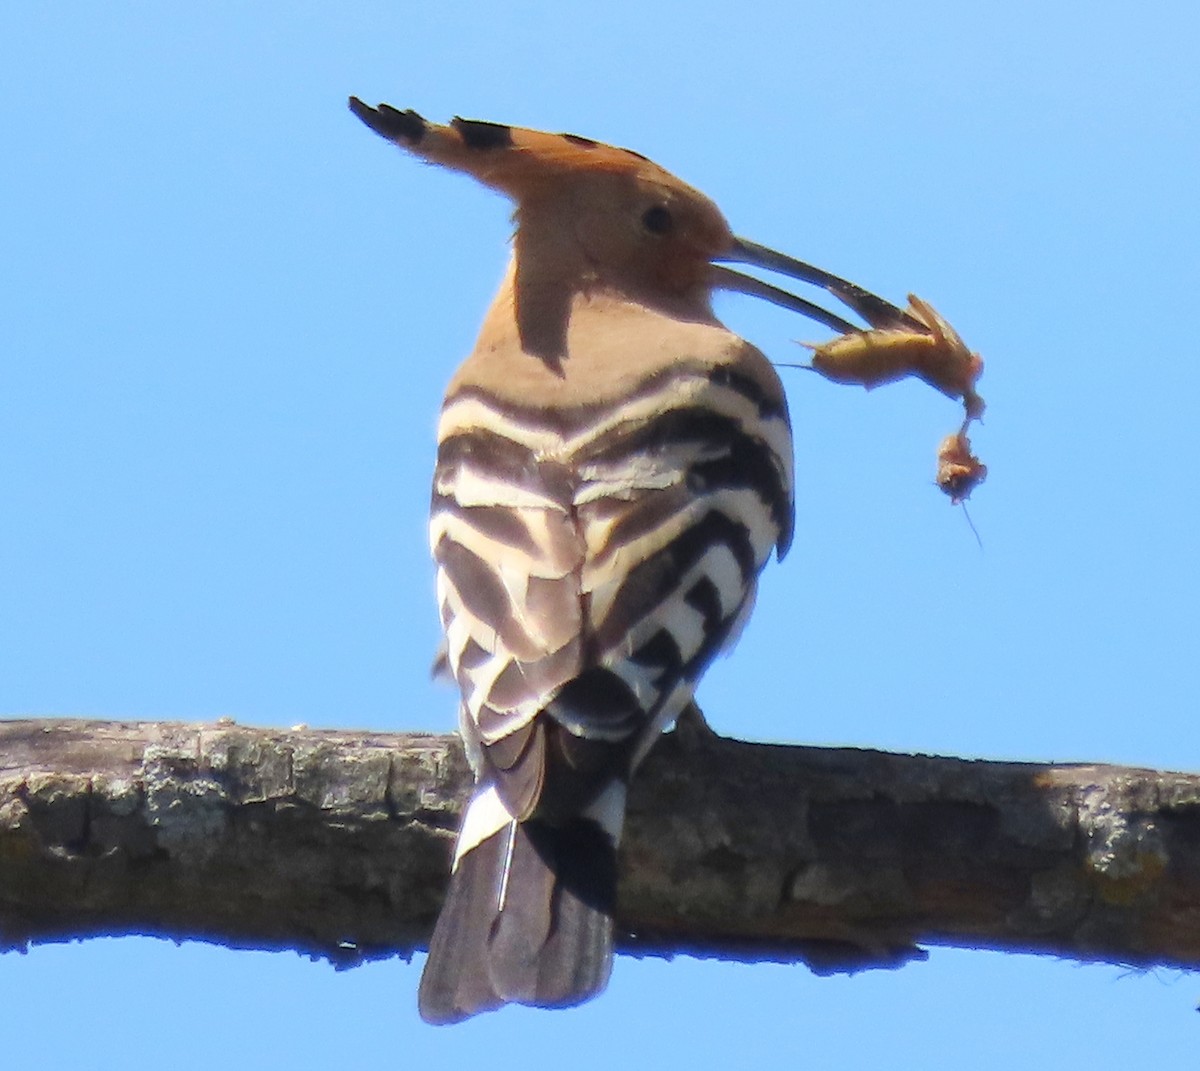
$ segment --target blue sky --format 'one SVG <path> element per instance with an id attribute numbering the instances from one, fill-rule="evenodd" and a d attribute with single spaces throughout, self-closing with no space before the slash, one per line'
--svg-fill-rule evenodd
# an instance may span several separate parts
<path id="1" fill-rule="evenodd" d="M 719 731 L 747 738 L 1031 760 L 1095 760 L 1200 770 L 1195 683 L 1197 474 L 1193 459 L 1200 339 L 1190 322 L 1200 276 L 1200 67 L 1193 52 L 1200 22 L 1192 4 L 1030 3 L 783 4 L 613 3 L 547 4 L 10 5 L 0 19 L 0 205 L 0 714 L 195 719 L 230 715 L 247 724 L 448 730 L 454 700 L 426 677 L 438 632 L 423 530 L 436 410 L 451 369 L 467 350 L 504 265 L 509 209 L 497 196 L 390 150 L 345 111 L 349 93 L 446 119 L 454 114 L 583 134 L 640 150 L 715 198 L 739 233 L 830 268 L 899 301 L 910 289 L 933 303 L 986 358 L 987 419 L 972 438 L 991 472 L 969 507 L 983 546 L 932 484 L 935 446 L 959 416 L 953 404 L 918 383 L 864 393 L 785 369 L 796 434 L 799 532 L 791 555 L 765 575 L 758 611 L 738 650 L 708 675 L 700 700 Z M 229 1057 L 256 1066 L 486 1058 L 491 1066 L 534 1066 L 570 1051 L 574 1067 L 772 1065 L 1011 1068 L 1016 1063 L 1180 1063 L 1200 1042 L 1200 976 L 944 949 L 899 972 L 820 980 L 801 968 L 620 960 L 604 998 L 572 1013 L 504 1012 L 449 1031 L 422 1027 L 414 1010 L 419 958 L 340 973 L 297 957 L 128 938 L 0 955 L 7 1056 L 54 1066 L 124 1067 L 132 1052 L 189 1069 Z M 718 310 L 779 362 L 804 359 L 794 340 L 822 337 L 816 326 L 744 298 L 724 297 Z"/>

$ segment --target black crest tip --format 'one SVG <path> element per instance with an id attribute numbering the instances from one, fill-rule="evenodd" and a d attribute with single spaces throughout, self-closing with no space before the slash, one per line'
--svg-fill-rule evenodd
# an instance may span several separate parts
<path id="1" fill-rule="evenodd" d="M 350 96 L 348 102 L 350 110 L 365 124 L 378 134 L 390 140 L 403 142 L 412 145 L 420 141 L 427 128 L 426 120 L 412 109 L 401 111 L 386 104 L 381 104 L 376 108 L 372 108 L 355 96 Z"/>

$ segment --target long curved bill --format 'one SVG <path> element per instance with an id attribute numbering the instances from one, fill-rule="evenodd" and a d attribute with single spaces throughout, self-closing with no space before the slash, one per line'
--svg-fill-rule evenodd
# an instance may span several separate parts
<path id="1" fill-rule="evenodd" d="M 819 268 L 745 239 L 735 238 L 733 248 L 717 260 L 749 265 L 810 284 L 824 290 L 866 321 L 871 328 L 903 328 L 927 334 L 928 327 L 897 306 L 851 282 Z M 712 265 L 713 283 L 717 287 L 759 297 L 802 314 L 842 334 L 861 331 L 861 327 L 813 302 L 752 276 L 716 264 Z"/>

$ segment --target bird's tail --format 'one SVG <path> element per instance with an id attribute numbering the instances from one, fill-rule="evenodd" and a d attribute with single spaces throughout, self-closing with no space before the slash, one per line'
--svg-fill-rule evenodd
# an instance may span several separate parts
<path id="1" fill-rule="evenodd" d="M 433 935 L 420 985 L 419 1008 L 422 1019 L 433 1024 L 452 1023 L 511 1002 L 548 1007 L 570 1006 L 585 1001 L 604 989 L 611 969 L 616 881 L 616 839 L 611 823 L 584 814 L 559 825 L 532 818 L 522 822 L 512 820 L 459 854 Z M 471 827 L 471 809 L 483 802 L 478 791 L 467 811 L 461 841 Z"/>

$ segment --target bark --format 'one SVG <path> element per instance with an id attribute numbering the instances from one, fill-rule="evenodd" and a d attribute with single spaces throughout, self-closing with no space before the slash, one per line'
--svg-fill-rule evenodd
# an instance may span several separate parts
<path id="1" fill-rule="evenodd" d="M 625 952 L 806 962 L 819 972 L 893 966 L 924 956 L 920 942 L 1019 950 L 1138 965 L 1200 966 L 1200 776 L 1093 765 L 1019 764 L 741 743 L 692 730 L 665 736 L 635 780 L 621 864 L 619 927 Z M 28 720 L 0 722 L 0 950 L 93 935 L 140 933 L 247 948 L 294 949 L 344 965 L 424 948 L 442 895 L 459 808 L 471 780 L 459 743 L 450 736 L 255 729 L 235 725 Z"/>

